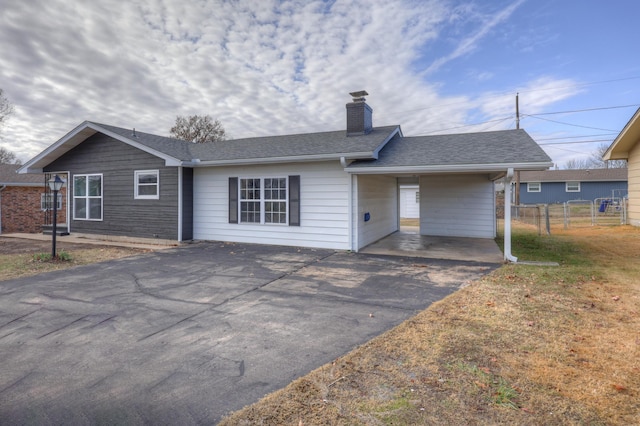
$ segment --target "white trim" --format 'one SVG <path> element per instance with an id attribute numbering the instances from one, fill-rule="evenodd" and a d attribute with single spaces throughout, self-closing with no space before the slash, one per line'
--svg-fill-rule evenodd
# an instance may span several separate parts
<path id="1" fill-rule="evenodd" d="M 160 197 L 160 173 L 158 169 L 154 170 L 134 170 L 134 199 L 139 200 L 158 200 Z M 156 188 L 156 195 L 139 195 L 139 174 L 156 174 L 157 180 L 155 184 Z M 151 184 L 143 184 L 143 186 L 154 186 Z"/>
<path id="2" fill-rule="evenodd" d="M 350 159 L 375 159 L 373 152 L 369 151 L 368 152 L 344 153 L 321 154 L 317 154 L 293 156 L 258 158 L 252 158 L 228 160 L 201 160 L 181 163 L 183 166 L 196 167 L 235 165 L 253 165 L 279 163 L 330 161 L 331 160 L 340 160 L 341 158 Z"/>
<path id="3" fill-rule="evenodd" d="M 84 221 L 103 221 L 104 215 L 104 179 L 102 173 L 87 173 L 83 174 L 75 174 L 73 177 L 73 207 L 72 211 L 73 215 L 73 220 Z M 99 195 L 101 211 L 100 212 L 100 219 L 88 218 L 90 210 L 88 200 L 91 199 L 98 199 L 97 195 L 90 198 L 89 194 L 89 190 L 88 184 L 90 176 L 100 176 L 100 197 Z M 78 199 L 82 198 L 88 201 L 85 206 L 86 212 L 86 218 L 78 218 L 75 216 L 76 210 L 76 200 L 75 191 L 76 187 L 75 182 L 75 178 L 83 176 L 87 178 L 85 182 L 86 186 L 85 190 L 87 195 L 81 197 L 77 197 Z"/>
<path id="4" fill-rule="evenodd" d="M 572 193 L 581 192 L 581 182 L 579 181 L 569 181 L 565 182 L 565 192 L 566 192 Z M 577 189 L 569 189 L 569 185 L 572 184 L 577 184 Z"/>
<path id="5" fill-rule="evenodd" d="M 238 177 L 238 225 L 246 225 L 289 226 L 289 176 L 275 175 L 274 176 L 246 177 Z M 285 179 L 285 199 L 265 199 L 265 179 Z M 265 204 L 268 202 L 285 202 L 285 223 L 275 222 L 266 222 L 265 218 L 266 214 Z M 242 201 L 246 202 L 259 201 L 260 209 L 260 222 L 242 222 Z M 260 180 L 260 196 L 259 200 L 253 199 L 242 200 L 242 180 Z"/>
<path id="6" fill-rule="evenodd" d="M 176 158 L 160 152 L 140 143 L 110 131 L 92 122 L 85 121 L 64 136 L 39 154 L 27 162 L 16 171 L 19 173 L 43 173 L 43 167 L 51 163 L 98 132 L 106 135 L 126 144 L 148 153 L 164 160 L 166 166 L 180 166 L 183 162 Z"/>
<path id="7" fill-rule="evenodd" d="M 423 166 L 401 166 L 375 167 L 348 167 L 344 170 L 348 173 L 369 174 L 417 174 L 462 172 L 469 173 L 479 173 L 500 171 L 504 171 L 505 167 L 520 170 L 542 170 L 550 167 L 554 164 L 550 162 L 538 162 L 536 163 L 520 163 L 508 164 L 502 163 L 480 164 L 443 165 Z"/>
<path id="8" fill-rule="evenodd" d="M 528 182 L 526 183 L 527 187 L 527 192 L 530 193 L 540 193 L 541 191 L 541 182 Z M 535 189 L 531 188 L 531 185 L 537 185 L 537 189 Z"/>

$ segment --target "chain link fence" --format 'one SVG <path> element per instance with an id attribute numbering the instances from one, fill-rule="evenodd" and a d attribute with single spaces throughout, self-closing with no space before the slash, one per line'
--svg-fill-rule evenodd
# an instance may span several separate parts
<path id="1" fill-rule="evenodd" d="M 544 234 L 549 235 L 553 229 L 566 229 L 579 227 L 623 225 L 627 223 L 627 216 L 628 198 L 609 197 L 607 198 L 598 198 L 594 200 L 572 200 L 564 203 L 554 204 L 524 205 L 511 205 L 511 212 L 512 219 L 535 227 L 540 235 Z"/>

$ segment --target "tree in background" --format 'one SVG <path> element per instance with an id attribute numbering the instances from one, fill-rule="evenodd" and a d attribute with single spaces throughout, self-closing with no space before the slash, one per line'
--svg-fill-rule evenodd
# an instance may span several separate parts
<path id="1" fill-rule="evenodd" d="M 8 117 L 13 111 L 13 107 L 8 100 L 4 95 L 4 91 L 0 87 L 0 127 L 2 126 Z"/>
<path id="2" fill-rule="evenodd" d="M 18 159 L 14 153 L 8 150 L 3 147 L 0 147 L 0 164 L 13 164 L 20 165 L 22 164 L 20 160 Z"/>
<path id="3" fill-rule="evenodd" d="M 626 168 L 627 164 L 626 160 L 613 160 L 605 161 L 602 157 L 609 147 L 607 143 L 602 143 L 592 152 L 588 158 L 584 159 L 572 159 L 564 163 L 564 169 L 586 169 L 609 168 Z"/>
<path id="4" fill-rule="evenodd" d="M 4 91 L 0 87 L 0 128 L 2 127 L 7 119 L 13 112 L 13 107 L 8 100 L 4 95 Z M 21 162 L 14 153 L 0 146 L 0 164 L 21 164 Z"/>
<path id="5" fill-rule="evenodd" d="M 209 115 L 202 116 L 196 115 L 186 117 L 177 115 L 175 124 L 170 131 L 170 136 L 194 143 L 204 143 L 225 140 L 227 134 L 219 120 L 215 120 Z"/>

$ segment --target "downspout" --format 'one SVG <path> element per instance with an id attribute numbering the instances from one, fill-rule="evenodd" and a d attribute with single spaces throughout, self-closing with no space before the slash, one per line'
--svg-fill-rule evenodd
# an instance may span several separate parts
<path id="1" fill-rule="evenodd" d="M 504 261 L 516 263 L 518 258 L 511 254 L 511 183 L 514 173 L 513 168 L 508 168 L 507 173 L 504 179 L 505 192 L 504 201 Z"/>
<path id="2" fill-rule="evenodd" d="M 2 234 L 2 197 L 1 192 L 5 189 L 7 185 L 2 185 L 0 188 L 0 234 Z"/>

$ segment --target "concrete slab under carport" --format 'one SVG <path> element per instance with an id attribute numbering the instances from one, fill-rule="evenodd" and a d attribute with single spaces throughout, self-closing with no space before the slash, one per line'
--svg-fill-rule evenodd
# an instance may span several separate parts
<path id="1" fill-rule="evenodd" d="M 497 263 L 503 263 L 503 254 L 494 239 L 432 236 L 420 235 L 418 226 L 402 226 L 400 231 L 395 232 L 384 238 L 360 250 L 359 253 L 370 254 L 415 257 Z"/>
<path id="2" fill-rule="evenodd" d="M 494 269 L 497 264 L 370 255 L 299 248 L 209 242 L 195 244 L 0 283 L 0 424 L 214 424 L 227 412 L 247 405 L 404 321 L 426 307 Z"/>

